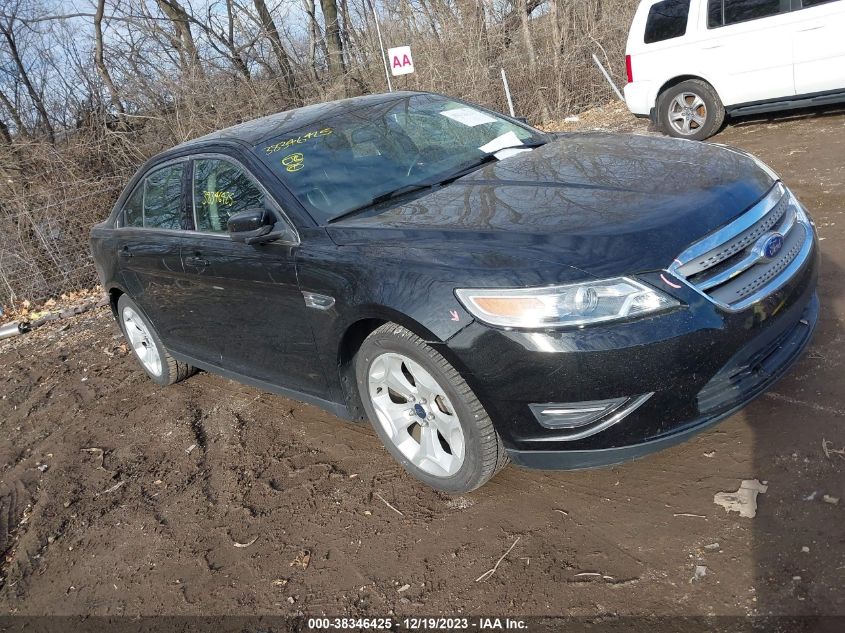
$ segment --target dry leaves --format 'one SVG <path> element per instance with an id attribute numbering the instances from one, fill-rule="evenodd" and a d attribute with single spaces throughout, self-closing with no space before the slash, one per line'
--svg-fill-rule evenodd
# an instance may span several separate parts
<path id="1" fill-rule="evenodd" d="M 307 550 L 303 550 L 298 553 L 296 557 L 290 564 L 291 567 L 297 567 L 303 570 L 307 569 L 310 563 L 311 557 L 311 552 Z"/>

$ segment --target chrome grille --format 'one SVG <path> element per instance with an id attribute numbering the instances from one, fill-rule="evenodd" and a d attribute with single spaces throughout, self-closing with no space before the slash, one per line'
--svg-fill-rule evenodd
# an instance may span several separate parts
<path id="1" fill-rule="evenodd" d="M 779 182 L 764 199 L 736 220 L 686 249 L 675 261 L 669 271 L 725 309 L 733 311 L 742 310 L 780 288 L 797 272 L 811 252 L 814 234 L 809 219 L 783 184 Z M 783 238 L 782 248 L 770 257 L 764 252 L 767 242 L 778 236 Z"/>

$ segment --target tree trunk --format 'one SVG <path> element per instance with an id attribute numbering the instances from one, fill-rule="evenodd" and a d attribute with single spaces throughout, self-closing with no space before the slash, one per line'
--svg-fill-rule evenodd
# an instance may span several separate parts
<path id="1" fill-rule="evenodd" d="M 235 21 L 233 5 L 233 0 L 226 0 L 227 18 L 227 31 L 225 39 L 225 44 L 230 54 L 233 64 L 238 72 L 240 72 L 248 84 L 252 79 L 250 70 L 241 54 L 241 52 L 235 44 L 234 29 Z"/>
<path id="2" fill-rule="evenodd" d="M 104 12 L 105 0 L 98 0 L 94 18 L 95 34 L 95 44 L 94 57 L 95 65 L 109 93 L 112 105 L 117 109 L 120 118 L 122 119 L 125 112 L 120 96 L 113 82 L 107 67 L 104 61 L 104 49 L 103 42 L 102 21 Z"/>
<path id="3" fill-rule="evenodd" d="M 12 144 L 12 139 L 8 127 L 4 121 L 0 119 L 0 138 L 5 144 L 10 145 Z"/>
<path id="4" fill-rule="evenodd" d="M 317 69 L 316 55 L 317 47 L 320 46 L 326 58 L 328 58 L 328 54 L 322 41 L 322 36 L 319 24 L 316 17 L 315 0 L 303 0 L 303 5 L 305 10 L 308 15 L 309 27 L 309 50 L 308 57 L 309 65 L 313 80 L 315 84 L 319 81 L 319 75 Z"/>
<path id="5" fill-rule="evenodd" d="M 28 137 L 28 132 L 23 122 L 17 109 L 14 105 L 2 91 L 0 91 L 0 101 L 9 113 L 15 126 L 17 129 L 17 135 L 20 137 Z"/>
<path id="6" fill-rule="evenodd" d="M 526 52 L 528 59 L 528 63 L 529 71 L 535 76 L 537 66 L 536 53 L 531 36 L 529 20 L 529 14 L 526 0 L 520 0 L 519 6 L 521 33 Z"/>
<path id="7" fill-rule="evenodd" d="M 280 35 L 270 12 L 268 9 L 264 0 L 254 0 L 254 4 L 259 16 L 262 26 L 268 37 L 275 55 L 279 64 L 281 74 L 285 84 L 290 94 L 297 103 L 301 101 L 301 96 L 297 87 L 289 57 L 283 46 Z"/>
<path id="8" fill-rule="evenodd" d="M 190 27 L 190 17 L 177 0 L 155 0 L 163 13 L 168 17 L 173 24 L 178 38 L 179 45 L 184 52 L 187 59 L 187 66 L 186 70 L 196 70 L 200 73 L 203 73 L 199 61 L 199 57 L 195 42 Z"/>
<path id="9" fill-rule="evenodd" d="M 337 4 L 336 0 L 320 0 L 325 24 L 326 45 L 328 54 L 327 60 L 330 76 L 334 79 L 342 78 L 345 73 L 345 66 L 343 56 L 343 47 L 338 16 Z"/>

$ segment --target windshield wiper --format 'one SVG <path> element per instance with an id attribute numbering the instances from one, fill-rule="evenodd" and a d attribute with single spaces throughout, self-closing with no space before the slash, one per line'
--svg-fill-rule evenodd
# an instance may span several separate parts
<path id="1" fill-rule="evenodd" d="M 505 149 L 532 149 L 544 145 L 549 141 L 534 141 L 505 147 L 497 149 L 496 152 L 490 153 L 450 174 L 446 178 L 428 181 L 416 184 L 404 186 L 392 191 L 376 196 L 366 203 L 328 219 L 326 223 L 332 223 L 367 210 L 379 204 L 421 191 L 449 184 L 489 163 L 498 160 L 495 155 Z"/>
<path id="2" fill-rule="evenodd" d="M 424 190 L 433 188 L 439 185 L 439 182 L 428 182 L 417 184 L 404 186 L 392 191 L 376 196 L 366 203 L 331 218 L 326 222 L 331 223 L 337 221 L 367 210 L 381 203 L 399 198 Z"/>
<path id="3" fill-rule="evenodd" d="M 546 144 L 546 141 L 535 141 L 533 142 L 525 143 L 508 146 L 500 148 L 465 166 L 452 173 L 439 183 L 442 184 L 450 184 L 460 178 L 478 170 L 485 165 L 498 160 L 496 154 L 504 150 L 513 149 L 532 149 Z"/>

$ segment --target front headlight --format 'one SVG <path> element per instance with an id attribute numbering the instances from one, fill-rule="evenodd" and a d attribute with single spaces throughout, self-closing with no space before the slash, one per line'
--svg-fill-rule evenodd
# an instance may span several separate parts
<path id="1" fill-rule="evenodd" d="M 629 318 L 662 311 L 680 304 L 676 300 L 657 290 L 629 278 L 617 278 L 552 287 L 521 289 L 457 289 L 456 294 L 466 309 L 478 319 L 490 325 L 515 328 L 540 328 L 583 325 Z"/>

